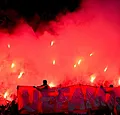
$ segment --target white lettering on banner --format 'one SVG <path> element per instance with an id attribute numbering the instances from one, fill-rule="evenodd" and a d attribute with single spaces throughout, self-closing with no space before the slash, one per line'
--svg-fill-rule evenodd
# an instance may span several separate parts
<path id="1" fill-rule="evenodd" d="M 91 99 L 92 98 L 91 94 L 87 89 L 86 91 L 86 107 L 87 109 L 92 108 Z"/>
<path id="2" fill-rule="evenodd" d="M 22 94 L 23 104 L 23 108 L 29 112 L 34 112 L 34 109 L 31 108 L 29 104 L 30 104 L 29 101 L 29 94 L 27 90 L 23 90 Z"/>
<path id="3" fill-rule="evenodd" d="M 49 100 L 49 104 L 54 105 L 56 102 L 56 97 L 54 96 L 50 96 Z"/>
<path id="4" fill-rule="evenodd" d="M 26 106 L 29 102 L 29 95 L 27 90 L 23 90 L 22 95 L 23 106 Z"/>
<path id="5" fill-rule="evenodd" d="M 99 104 L 97 105 L 102 106 L 104 106 L 102 107 L 106 106 L 105 99 L 106 94 L 105 93 L 101 88 L 97 88 L 98 91 L 96 97 L 96 102 L 98 103 L 99 100 Z M 98 101 L 97 102 L 97 100 L 98 100 Z"/>
<path id="6" fill-rule="evenodd" d="M 97 97 L 95 97 L 94 106 L 96 107 L 100 107 L 101 102 L 100 97 L 95 96 Z"/>
<path id="7" fill-rule="evenodd" d="M 82 93 L 81 88 L 76 88 L 73 94 L 72 98 L 69 103 L 69 108 L 67 108 L 71 111 L 75 110 L 76 109 L 86 110 L 85 109 L 84 97 Z"/>
<path id="8" fill-rule="evenodd" d="M 80 110 L 85 110 L 86 106 L 85 108 L 85 102 L 84 97 L 85 99 L 82 88 L 80 86 L 80 93 L 79 91 L 80 101 Z"/>
<path id="9" fill-rule="evenodd" d="M 105 107 L 106 105 L 105 100 L 102 100 L 104 99 L 100 96 L 96 96 L 95 99 L 95 106 L 98 107 Z"/>
<path id="10" fill-rule="evenodd" d="M 96 89 L 88 88 L 86 90 L 86 98 L 87 98 L 86 102 L 86 106 L 87 110 L 89 108 L 95 107 L 95 95 L 94 97 Z"/>
<path id="11" fill-rule="evenodd" d="M 87 85 L 87 89 L 81 86 L 81 87 L 77 86 L 73 87 L 62 88 L 57 91 L 56 89 L 54 90 L 48 90 L 45 92 L 41 92 L 42 98 L 39 94 L 41 93 L 39 91 L 30 89 L 31 88 L 26 88 L 23 86 L 24 87 L 19 87 L 18 96 L 19 94 L 18 98 L 20 98 L 19 100 L 23 99 L 21 100 L 23 101 L 18 101 L 18 105 L 21 110 L 23 108 L 29 112 L 33 112 L 36 110 L 38 110 L 40 113 L 41 111 L 44 113 L 58 112 L 62 112 L 78 110 L 86 110 L 86 108 L 89 109 L 89 108 L 94 109 L 94 107 L 106 107 L 104 106 L 108 105 L 110 109 L 113 109 L 113 106 L 117 108 L 115 109 L 118 111 L 120 111 L 120 95 L 119 90 L 120 92 L 120 87 L 119 87 L 113 90 L 117 93 L 111 92 L 112 93 L 108 92 L 107 94 L 110 94 L 108 99 L 109 100 L 105 102 L 105 98 L 106 94 L 104 91 L 99 88 L 98 87 L 96 92 L 96 88 L 92 88 L 88 86 Z M 70 95 L 70 91 L 73 92 L 71 91 L 75 90 L 73 93 L 72 97 L 70 100 L 71 93 Z M 29 100 L 32 96 L 33 98 L 33 100 L 31 104 L 31 100 Z M 84 95 L 83 95 L 82 91 L 82 87 L 84 89 Z M 31 93 L 27 92 L 30 90 Z M 86 98 L 84 97 L 85 94 Z M 116 105 L 115 102 L 115 100 L 116 101 Z M 22 96 L 21 94 L 22 91 Z M 116 100 L 115 99 L 116 96 Z"/>
<path id="12" fill-rule="evenodd" d="M 42 96 L 41 98 L 42 104 L 42 109 L 43 113 L 50 113 L 55 111 L 55 107 L 56 99 L 54 96 L 50 96 L 47 94 L 51 92 L 49 91 L 43 91 L 45 92 L 41 92 Z M 53 92 L 53 91 L 52 90 L 52 92 Z"/>
<path id="13" fill-rule="evenodd" d="M 117 111 L 120 111 L 120 97 L 116 97 L 116 107 Z"/>
<path id="14" fill-rule="evenodd" d="M 89 100 L 91 104 L 91 108 L 95 108 L 93 107 L 97 108 L 101 106 L 106 106 L 104 99 L 105 99 L 105 95 L 103 91 L 101 93 L 101 89 L 95 88 L 97 89 L 91 90 L 91 88 L 88 88 L 86 92 L 86 94 L 88 98 L 88 100 Z M 97 92 L 97 96 L 96 94 Z"/>
<path id="15" fill-rule="evenodd" d="M 86 100 L 86 108 L 88 109 L 92 108 L 92 106 L 89 100 Z"/>
<path id="16" fill-rule="evenodd" d="M 65 93 L 68 93 L 69 94 L 70 89 L 68 88 L 60 88 L 62 89 L 58 89 L 58 93 L 57 100 L 56 99 L 57 103 L 56 107 L 57 105 L 56 109 L 60 111 L 58 112 L 65 110 L 63 109 L 68 109 L 68 104 L 69 96 L 66 96 Z"/>
<path id="17" fill-rule="evenodd" d="M 31 106 L 34 110 L 37 110 L 39 98 L 39 92 L 36 90 L 34 90 L 33 93 L 33 102 Z"/>
<path id="18" fill-rule="evenodd" d="M 59 89 L 58 92 L 57 100 L 59 103 L 59 101 L 63 102 L 68 101 L 68 96 L 63 95 L 66 93 L 70 93 L 68 92 L 69 90 L 69 88 L 61 88 L 63 89 Z"/>

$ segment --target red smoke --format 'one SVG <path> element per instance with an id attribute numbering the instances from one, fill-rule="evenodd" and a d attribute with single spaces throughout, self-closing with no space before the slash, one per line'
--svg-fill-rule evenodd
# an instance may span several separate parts
<path id="1" fill-rule="evenodd" d="M 0 32 L 0 78 L 2 86 L 1 91 L 3 94 L 7 89 L 9 93 L 16 91 L 16 85 L 40 85 L 43 79 L 47 79 L 49 83 L 57 85 L 64 82 L 70 80 L 75 83 L 82 81 L 81 83 L 87 84 L 91 81 L 90 79 L 92 74 L 96 75 L 95 80 L 96 84 L 100 79 L 101 81 L 108 80 L 118 86 L 118 81 L 120 74 L 120 50 L 119 52 L 120 44 L 120 26 L 119 17 L 120 19 L 118 6 L 119 6 L 117 2 L 105 2 L 97 0 L 95 2 L 90 0 L 85 0 L 87 1 L 83 3 L 82 10 L 79 10 L 73 13 L 69 13 L 65 16 L 58 16 L 59 22 L 50 22 L 50 25 L 48 29 L 51 28 L 58 34 L 52 34 L 45 32 L 41 35 L 38 30 L 35 34 L 31 27 L 24 22 L 21 22 L 14 32 L 14 34 L 10 35 L 7 33 Z"/>

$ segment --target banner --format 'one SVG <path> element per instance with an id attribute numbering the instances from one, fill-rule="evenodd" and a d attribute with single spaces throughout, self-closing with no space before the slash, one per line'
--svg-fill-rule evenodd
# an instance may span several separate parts
<path id="1" fill-rule="evenodd" d="M 18 86 L 17 90 L 18 100 L 18 108 L 22 113 L 22 111 L 30 113 L 51 113 L 66 112 L 70 112 L 78 110 L 81 111 L 86 111 L 90 109 L 95 110 L 93 109 L 98 109 L 102 107 L 108 106 L 111 110 L 113 108 L 111 107 L 116 107 L 117 110 L 120 110 L 120 87 L 112 88 L 107 88 L 105 89 L 91 86 L 83 85 L 76 85 L 72 86 L 59 88 L 52 88 L 46 91 L 41 91 L 41 92 L 31 86 Z"/>

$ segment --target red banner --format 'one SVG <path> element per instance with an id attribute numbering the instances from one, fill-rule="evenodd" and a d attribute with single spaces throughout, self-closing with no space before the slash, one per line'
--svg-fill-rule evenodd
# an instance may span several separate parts
<path id="1" fill-rule="evenodd" d="M 39 113 L 53 113 L 64 112 L 68 112 L 77 110 L 82 111 L 86 111 L 89 109 L 97 109 L 102 106 L 102 107 L 107 106 L 111 108 L 112 106 L 112 105 L 117 107 L 119 110 L 120 100 L 120 87 L 115 88 L 111 90 L 112 89 L 108 89 L 102 90 L 104 89 L 90 86 L 78 85 L 74 85 L 76 86 L 72 86 L 63 88 L 52 88 L 46 91 L 42 92 L 39 91 L 31 86 L 19 86 L 17 91 L 18 97 L 18 109 L 21 111 L 32 113 L 34 112 Z"/>

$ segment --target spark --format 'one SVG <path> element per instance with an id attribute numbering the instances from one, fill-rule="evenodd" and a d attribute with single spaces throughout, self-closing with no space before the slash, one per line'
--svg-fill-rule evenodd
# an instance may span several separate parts
<path id="1" fill-rule="evenodd" d="M 51 46 L 53 46 L 55 42 L 56 41 L 51 41 Z"/>
<path id="2" fill-rule="evenodd" d="M 15 63 L 12 63 L 11 66 L 11 68 L 14 68 L 15 67 Z"/>
<path id="3" fill-rule="evenodd" d="M 74 68 L 78 67 L 76 66 L 78 65 L 74 64 Z"/>
<path id="4" fill-rule="evenodd" d="M 90 76 L 90 80 L 92 84 L 96 78 L 96 76 L 97 75 L 93 74 Z"/>
<path id="5" fill-rule="evenodd" d="M 104 72 L 106 72 L 108 68 L 108 65 L 104 70 Z"/>
<path id="6" fill-rule="evenodd" d="M 7 91 L 4 93 L 4 98 L 6 99 L 9 94 Z"/>
<path id="7" fill-rule="evenodd" d="M 93 56 L 94 53 L 92 53 L 91 52 L 90 57 Z"/>
<path id="8" fill-rule="evenodd" d="M 81 59 L 78 61 L 78 64 L 79 66 L 82 60 Z"/>
<path id="9" fill-rule="evenodd" d="M 11 47 L 9 43 L 8 46 L 9 49 Z"/>
<path id="10" fill-rule="evenodd" d="M 22 72 L 20 72 L 19 76 L 18 74 L 18 79 L 21 78 L 24 73 L 23 70 Z"/>
<path id="11" fill-rule="evenodd" d="M 53 63 L 54 66 L 56 63 L 56 61 L 54 59 L 52 63 Z"/>

